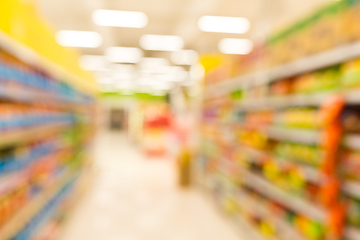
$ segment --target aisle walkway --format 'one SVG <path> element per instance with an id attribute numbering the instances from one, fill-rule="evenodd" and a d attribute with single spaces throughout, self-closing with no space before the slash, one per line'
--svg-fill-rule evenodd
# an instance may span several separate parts
<path id="1" fill-rule="evenodd" d="M 159 159 L 146 159 L 130 144 L 126 140 L 125 136 L 118 133 L 105 133 L 98 136 L 95 152 L 95 164 L 97 171 L 95 184 L 80 202 L 69 220 L 62 240 L 239 240 L 238 236 L 223 218 L 205 198 L 203 194 L 195 190 L 179 190 L 176 185 L 174 165 L 171 160 Z"/>

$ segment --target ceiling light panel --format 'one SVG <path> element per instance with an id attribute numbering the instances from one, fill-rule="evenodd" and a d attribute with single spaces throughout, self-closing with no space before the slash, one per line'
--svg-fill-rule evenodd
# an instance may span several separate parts
<path id="1" fill-rule="evenodd" d="M 242 39 L 228 38 L 224 38 L 226 39 L 222 39 L 219 43 L 219 49 L 222 53 L 229 54 L 234 54 L 245 55 L 250 53 L 253 49 L 253 44 L 251 40 L 247 39 Z"/>
<path id="2" fill-rule="evenodd" d="M 248 32 L 250 28 L 250 23 L 248 19 L 239 17 L 232 17 L 212 16 L 204 16 L 199 19 L 198 24 L 199 29 L 205 32 L 229 33 L 243 34 L 244 33 Z"/>
<path id="3" fill-rule="evenodd" d="M 157 35 L 145 34 L 147 35 L 143 35 L 140 39 L 140 45 L 143 49 L 147 50 L 160 51 L 177 51 L 181 50 L 184 46 L 184 42 L 182 38 L 178 36 L 172 35 Z"/>
<path id="4" fill-rule="evenodd" d="M 56 36 L 56 40 L 60 45 L 68 47 L 72 47 L 91 48 L 95 48 L 99 47 L 102 43 L 102 38 L 100 34 L 96 32 L 84 31 L 60 30 L 62 31 L 57 32 Z"/>
<path id="5" fill-rule="evenodd" d="M 111 47 L 106 50 L 105 54 L 108 60 L 108 61 L 116 63 L 138 63 L 143 57 L 143 53 L 142 49 L 129 47 L 130 48 L 124 47 Z"/>
<path id="6" fill-rule="evenodd" d="M 148 18 L 146 14 L 142 12 L 125 11 L 107 10 L 103 9 L 99 9 L 93 12 L 92 18 L 95 24 L 96 24 L 100 26 L 123 27 L 128 28 L 144 28 L 148 23 Z"/>

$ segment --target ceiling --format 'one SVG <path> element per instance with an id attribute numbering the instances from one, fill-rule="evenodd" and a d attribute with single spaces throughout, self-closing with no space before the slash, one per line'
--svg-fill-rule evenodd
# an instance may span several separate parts
<path id="1" fill-rule="evenodd" d="M 262 42 L 268 35 L 289 25 L 322 5 L 335 0 L 221 0 L 101 0 L 38 0 L 40 11 L 57 30 L 72 30 L 95 31 L 101 34 L 104 40 L 101 47 L 95 49 L 81 48 L 81 53 L 85 55 L 103 55 L 106 49 L 111 46 L 134 47 L 139 47 L 139 38 L 145 34 L 178 35 L 185 40 L 185 49 L 193 49 L 201 53 L 211 53 L 218 52 L 218 43 L 223 38 L 248 38 L 256 42 Z M 142 29 L 104 27 L 95 25 L 92 20 L 92 13 L 97 9 L 105 9 L 129 11 L 140 11 L 147 14 L 149 21 L 148 25 Z M 252 24 L 249 32 L 245 34 L 206 33 L 199 30 L 197 26 L 198 19 L 204 15 L 243 17 L 248 18 Z M 155 57 L 170 58 L 170 52 L 145 51 L 145 57 Z M 98 73 L 97 78 L 116 78 L 110 68 L 106 73 Z M 118 84 L 121 79 L 116 79 Z"/>
<path id="2" fill-rule="evenodd" d="M 300 18 L 323 4 L 330 2 L 332 0 L 250 0 L 151 0 L 125 0 L 38 0 L 41 12 L 51 23 L 56 29 L 63 30 L 80 30 L 97 31 L 104 37 L 104 43 L 99 49 L 81 49 L 85 54 L 102 54 L 107 47 L 112 46 L 139 47 L 139 38 L 145 34 L 173 34 L 181 36 L 185 41 L 185 48 L 194 49 L 200 52 L 216 52 L 218 43 L 221 39 L 226 37 L 241 38 L 249 38 L 255 41 L 260 41 L 271 32 L 283 27 Z M 101 8 L 105 9 L 139 11 L 144 12 L 148 15 L 149 23 L 145 28 L 141 29 L 120 28 L 112 27 L 100 27 L 95 25 L 92 21 L 91 16 L 94 10 Z M 198 19 L 203 15 L 231 16 L 245 17 L 249 19 L 252 25 L 250 31 L 245 34 L 237 34 L 205 33 L 200 31 L 197 26 Z M 146 56 L 168 55 L 170 53 L 146 52 Z"/>

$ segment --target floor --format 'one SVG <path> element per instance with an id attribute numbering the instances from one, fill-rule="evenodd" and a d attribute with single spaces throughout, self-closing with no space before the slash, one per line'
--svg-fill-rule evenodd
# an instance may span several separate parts
<path id="1" fill-rule="evenodd" d="M 117 133 L 100 133 L 95 144 L 95 161 L 96 177 L 94 183 L 78 204 L 68 222 L 61 240 L 239 240 L 239 236 L 207 198 L 204 193 L 194 189 L 183 190 L 178 188 L 176 182 L 176 169 L 172 159 L 147 159 L 139 152 L 137 148 L 128 142 L 124 134 Z"/>

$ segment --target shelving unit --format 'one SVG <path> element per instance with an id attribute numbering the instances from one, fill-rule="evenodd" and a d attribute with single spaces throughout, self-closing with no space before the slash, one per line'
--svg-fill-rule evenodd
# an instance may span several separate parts
<path id="1" fill-rule="evenodd" d="M 90 75 L 77 66 L 76 52 L 59 46 L 50 32 L 47 23 L 43 23 L 34 13 L 24 13 L 34 9 L 27 7 L 21 8 L 19 3 L 19 9 L 26 15 L 26 19 L 19 17 L 14 20 L 12 15 L 14 11 L 10 5 L 6 5 L 0 10 L 7 13 L 2 19 L 2 23 L 0 31 L 0 169 L 0 240 L 20 239 L 31 240 L 49 222 L 56 209 L 66 200 L 67 206 L 74 202 L 79 191 L 73 191 L 76 187 L 81 170 L 87 165 L 87 149 L 91 143 L 94 127 L 95 94 L 97 93 L 97 85 Z M 23 24 L 25 28 L 31 25 L 31 29 L 24 29 L 24 35 L 20 37 L 7 32 L 6 24 L 12 24 L 15 20 L 20 24 L 24 21 L 28 21 L 32 24 Z M 33 36 L 41 36 L 41 41 L 35 42 Z M 74 198 L 70 200 L 67 194 L 71 194 Z M 58 211 L 65 211 L 59 207 Z"/>
<path id="2" fill-rule="evenodd" d="M 242 111 L 251 111 L 265 109 L 272 109 L 292 107 L 313 106 L 319 106 L 323 104 L 332 94 L 319 94 L 299 95 L 293 96 L 273 97 L 269 97 L 261 99 L 249 100 L 245 100 L 240 103 L 239 102 L 239 106 Z"/>
<path id="3" fill-rule="evenodd" d="M 54 124 L 56 125 L 44 126 L 38 126 L 16 131 L 13 131 L 5 133 L 0 136 L 0 147 L 4 147 L 19 144 L 25 144 L 32 141 L 44 139 L 51 136 L 55 135 L 60 132 L 67 128 L 69 126 L 62 124 Z"/>
<path id="4" fill-rule="evenodd" d="M 268 196 L 268 197 L 277 201 L 299 213 L 310 218 L 320 220 L 318 221 L 324 222 L 327 214 L 325 210 L 313 205 L 313 204 L 304 200 L 300 198 L 287 193 L 283 191 L 257 175 L 245 170 L 241 170 L 241 173 L 244 178 L 244 183 L 252 188 L 259 191 L 263 194 Z"/>
<path id="5" fill-rule="evenodd" d="M 6 49 L 7 52 L 22 61 L 30 65 L 49 73 L 57 78 L 62 79 L 72 86 L 75 86 L 83 91 L 88 92 L 93 94 L 97 92 L 97 87 L 94 81 L 89 81 L 81 78 L 70 72 L 65 68 L 54 63 L 42 56 L 30 48 L 21 43 L 17 41 L 11 36 L 0 29 L 0 45 L 1 49 Z"/>
<path id="6" fill-rule="evenodd" d="M 48 105 L 58 107 L 67 108 L 72 109 L 70 108 L 83 107 L 87 105 L 82 103 L 77 99 L 67 98 L 52 96 L 54 95 L 46 93 L 41 93 L 30 90 L 19 89 L 15 89 L 4 87 L 0 88 L 0 98 L 6 100 L 22 103 L 37 104 L 42 104 L 46 103 Z"/>
<path id="7" fill-rule="evenodd" d="M 332 67 L 360 57 L 360 41 L 346 44 L 269 69 L 262 70 L 206 86 L 204 96 L 204 131 L 203 141 L 212 143 L 206 147 L 216 146 L 216 152 L 206 149 L 201 156 L 206 159 L 207 164 L 204 171 L 211 177 L 216 169 L 222 171 L 227 162 L 234 162 L 227 172 L 223 173 L 226 177 L 239 180 L 239 188 L 248 188 L 274 202 L 279 203 L 296 215 L 304 216 L 309 220 L 318 222 L 326 229 L 334 226 L 332 217 L 344 205 L 343 194 L 360 201 L 360 181 L 346 179 L 335 174 L 332 168 L 341 169 L 344 160 L 343 151 L 360 151 L 360 133 L 341 132 L 339 125 L 343 126 L 343 113 L 349 109 L 356 109 L 360 104 L 360 90 L 354 87 L 346 87 L 340 86 L 325 90 L 312 90 L 307 93 L 292 91 L 277 95 L 273 91 L 272 87 L 284 80 L 294 85 L 299 76 Z M 344 105 L 339 113 L 337 109 L 328 124 L 306 127 L 279 123 L 287 110 L 304 109 L 320 112 L 329 101 L 335 99 L 343 99 Z M 272 181 L 276 181 L 276 176 L 271 180 L 263 176 L 264 166 L 270 163 L 280 168 L 269 174 L 288 176 L 287 171 L 297 171 L 301 178 L 310 188 L 314 185 L 323 191 L 316 192 L 324 202 L 320 203 L 298 196 L 279 187 Z M 278 157 L 273 151 L 281 143 L 292 145 L 303 145 L 309 148 L 318 148 L 322 150 L 321 163 L 310 165 L 293 160 L 290 156 Z M 344 237 L 348 240 L 360 239 L 360 229 L 346 224 L 346 219 L 342 219 L 345 228 L 343 237 L 339 226 L 332 234 L 337 234 L 336 240 Z M 266 150 L 252 146 L 247 146 L 238 136 L 225 140 L 230 135 L 240 135 L 235 131 L 239 131 L 249 138 L 260 138 L 267 143 Z M 256 113 L 267 113 L 272 112 L 270 124 L 257 124 L 248 120 L 257 117 Z M 287 229 L 290 233 L 294 226 L 270 213 L 270 217 L 275 225 L 279 228 Z M 253 214 L 263 215 L 268 213 L 254 207 Z M 288 239 L 310 239 L 301 234 L 292 236 Z M 239 90 L 241 97 L 235 99 L 231 94 Z M 332 203 L 326 202 L 326 194 L 331 195 L 333 199 Z M 335 190 L 335 185 L 341 185 L 340 190 Z M 330 194 L 330 187 L 335 191 Z M 328 239 L 324 236 L 318 239 Z M 333 141 L 332 145 L 327 141 Z"/>
<path id="8" fill-rule="evenodd" d="M 240 147 L 242 151 L 246 153 L 249 157 L 248 160 L 252 161 L 257 164 L 260 164 L 264 162 L 263 158 L 264 159 L 269 158 L 269 157 L 273 160 L 281 164 L 287 164 L 292 160 L 283 160 L 283 158 L 280 162 L 277 157 L 269 155 L 271 154 L 269 153 L 242 145 Z M 308 180 L 315 183 L 318 183 L 322 181 L 324 176 L 320 173 L 313 167 L 294 161 L 293 160 L 292 164 L 298 166 L 296 167 L 301 168 L 305 175 L 304 177 Z"/>
<path id="9" fill-rule="evenodd" d="M 356 149 L 360 149 L 360 135 L 354 134 L 348 134 L 350 135 L 346 135 L 343 142 L 344 146 L 348 147 L 349 148 Z"/>
<path id="10" fill-rule="evenodd" d="M 263 207 L 259 206 L 257 206 L 255 202 L 250 198 L 245 193 L 240 190 L 239 192 L 240 196 L 239 198 L 239 202 L 246 203 L 247 205 L 243 207 L 246 209 L 250 209 L 250 211 L 256 215 L 266 218 L 274 218 L 274 221 L 276 225 L 276 229 L 277 229 L 285 235 L 287 239 L 302 240 L 306 239 L 305 238 L 299 234 L 296 230 L 282 219 L 275 215 L 275 216 L 267 209 Z M 248 202 L 253 202 L 253 204 L 249 206 Z"/>
<path id="11" fill-rule="evenodd" d="M 343 191 L 347 193 L 352 196 L 359 198 L 360 198 L 360 182 L 356 181 L 346 181 L 343 185 L 342 187 Z"/>
<path id="12" fill-rule="evenodd" d="M 233 224 L 236 229 L 240 228 L 240 234 L 244 240 L 265 240 L 265 238 L 261 236 L 253 226 L 243 218 L 241 216 L 237 216 L 237 217 L 233 219 Z M 275 239 L 270 239 L 273 240 L 277 240 Z"/>
<path id="13" fill-rule="evenodd" d="M 345 230 L 345 234 L 344 232 L 345 237 L 349 240 L 356 240 L 360 239 L 360 231 L 358 229 L 351 227 L 347 227 Z"/>
<path id="14" fill-rule="evenodd" d="M 28 181 L 29 177 L 26 175 L 25 171 L 20 171 L 18 172 L 17 172 L 3 176 L 0 177 L 0 195 L 9 190 L 13 189 L 21 184 L 22 184 Z"/>
<path id="15" fill-rule="evenodd" d="M 267 135 L 271 138 L 278 140 L 284 140 L 308 144 L 318 144 L 321 140 L 321 133 L 318 131 L 303 129 L 290 129 L 278 127 L 271 127 L 267 129 Z"/>
<path id="16" fill-rule="evenodd" d="M 75 175 L 65 171 L 55 184 L 41 193 L 32 200 L 17 212 L 4 226 L 0 227 L 0 240 L 5 240 L 12 239 L 44 206 L 65 183 L 72 179 Z"/>
<path id="17" fill-rule="evenodd" d="M 329 98 L 335 94 L 343 97 L 345 101 L 349 104 L 355 105 L 360 103 L 360 91 L 348 91 L 350 92 L 343 91 L 345 92 L 335 93 L 312 94 L 302 95 L 289 96 L 275 97 L 268 97 L 260 99 L 245 100 L 238 104 L 238 107 L 243 111 L 250 111 L 266 109 L 274 109 L 294 107 L 316 107 L 320 106 L 326 102 Z"/>
<path id="18" fill-rule="evenodd" d="M 328 67 L 334 65 L 342 63 L 355 58 L 360 57 L 360 42 L 356 42 L 337 47 L 333 49 L 310 56 L 288 63 L 270 69 L 264 70 L 235 78 L 231 79 L 206 87 L 206 98 L 213 98 L 227 94 L 235 89 L 247 88 L 257 86 L 263 85 L 286 78 Z M 352 97 L 358 101 L 357 98 L 355 93 Z"/>

